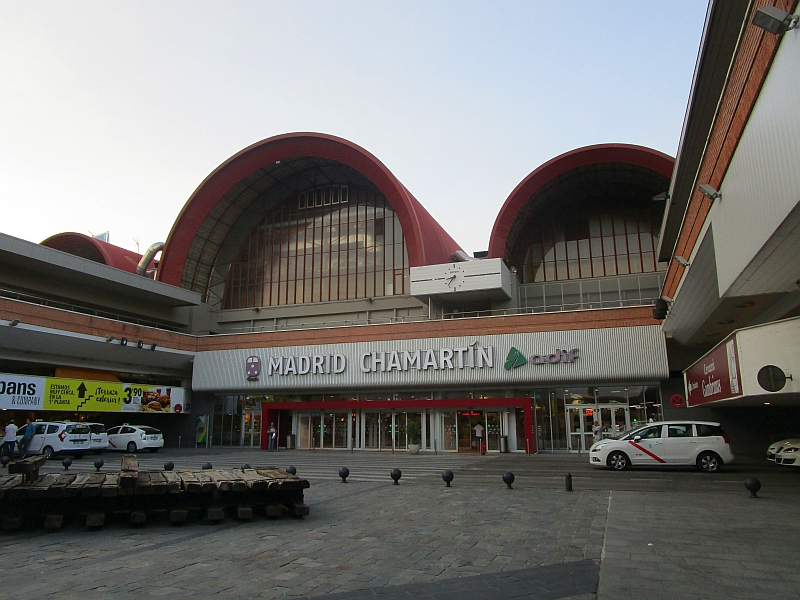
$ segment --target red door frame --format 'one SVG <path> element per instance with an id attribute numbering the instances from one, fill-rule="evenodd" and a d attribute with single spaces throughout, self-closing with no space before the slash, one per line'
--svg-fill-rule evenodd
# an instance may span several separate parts
<path id="1" fill-rule="evenodd" d="M 262 431 L 261 448 L 266 450 L 268 446 L 266 431 L 269 427 L 264 425 L 276 420 L 280 410 L 299 411 L 365 410 L 369 409 L 386 410 L 446 408 L 456 409 L 461 408 L 470 409 L 500 407 L 513 408 L 523 408 L 526 454 L 537 454 L 536 442 L 533 433 L 533 421 L 532 400 L 528 397 L 523 398 L 494 398 L 474 399 L 470 398 L 454 399 L 392 400 L 358 400 L 336 401 L 300 402 L 274 402 L 262 403 Z"/>

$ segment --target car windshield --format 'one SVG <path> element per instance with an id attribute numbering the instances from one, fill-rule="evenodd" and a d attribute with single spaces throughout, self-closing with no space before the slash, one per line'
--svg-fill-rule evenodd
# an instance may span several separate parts
<path id="1" fill-rule="evenodd" d="M 160 430 L 150 427 L 145 427 L 147 426 L 143 427 L 138 428 L 145 433 L 147 435 L 152 435 L 161 434 Z"/>
<path id="2" fill-rule="evenodd" d="M 104 425 L 102 424 L 90 424 L 89 427 L 92 433 L 99 434 L 104 433 L 106 430 Z"/>
<path id="3" fill-rule="evenodd" d="M 642 430 L 646 428 L 652 424 L 638 424 L 633 427 L 627 430 L 610 437 L 610 439 L 620 440 L 629 437 L 633 437 L 635 433 Z"/>
<path id="4" fill-rule="evenodd" d="M 89 433 L 89 429 L 86 425 L 80 424 L 74 425 L 66 425 L 66 433 L 83 434 Z"/>

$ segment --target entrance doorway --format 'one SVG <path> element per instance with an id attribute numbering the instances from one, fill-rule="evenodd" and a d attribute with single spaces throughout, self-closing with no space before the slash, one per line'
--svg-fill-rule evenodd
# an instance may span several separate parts
<path id="1" fill-rule="evenodd" d="M 483 426 L 484 442 L 486 442 L 487 429 L 483 411 L 468 410 L 468 411 L 458 411 L 458 452 L 480 451 L 475 435 L 475 426 L 479 423 Z M 499 437 L 498 439 L 498 451 L 499 449 Z"/>
<path id="2" fill-rule="evenodd" d="M 575 406 L 567 405 L 565 409 L 565 417 L 567 433 L 567 449 L 572 452 L 587 452 L 595 441 L 593 426 L 594 421 L 598 421 L 603 439 L 624 431 L 630 427 L 629 407 L 616 405 L 608 406 Z"/>
<path id="3" fill-rule="evenodd" d="M 245 447 L 260 447 L 261 439 L 262 416 L 260 408 L 256 410 L 246 410 L 243 414 L 242 434 L 241 445 Z"/>

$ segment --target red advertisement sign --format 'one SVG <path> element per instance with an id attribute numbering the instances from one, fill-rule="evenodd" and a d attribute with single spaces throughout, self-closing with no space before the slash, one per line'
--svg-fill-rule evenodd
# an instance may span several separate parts
<path id="1" fill-rule="evenodd" d="M 689 407 L 742 396 L 742 388 L 735 335 L 720 344 L 685 371 L 684 375 L 687 403 Z"/>

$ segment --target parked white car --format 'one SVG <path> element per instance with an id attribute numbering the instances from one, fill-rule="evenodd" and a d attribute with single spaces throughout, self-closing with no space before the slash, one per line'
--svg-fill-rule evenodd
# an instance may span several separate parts
<path id="1" fill-rule="evenodd" d="M 151 452 L 156 452 L 165 445 L 161 431 L 148 426 L 124 425 L 110 428 L 107 433 L 109 450 L 119 450 L 133 453 L 143 449 L 147 449 Z"/>
<path id="2" fill-rule="evenodd" d="M 84 423 L 90 428 L 90 449 L 96 454 L 100 454 L 104 450 L 108 448 L 108 437 L 105 425 L 100 423 Z"/>
<path id="3" fill-rule="evenodd" d="M 800 439 L 791 439 L 789 440 L 784 440 L 776 450 L 773 459 L 776 464 L 800 467 Z"/>
<path id="4" fill-rule="evenodd" d="M 693 465 L 705 472 L 717 472 L 726 464 L 732 463 L 735 458 L 731 451 L 728 438 L 719 423 L 687 421 L 670 421 L 666 422 L 650 423 L 596 443 L 590 448 L 590 464 L 597 466 L 605 466 L 617 470 L 624 470 L 633 465 L 657 466 L 662 465 Z"/>
<path id="5" fill-rule="evenodd" d="M 785 448 L 790 447 L 800 447 L 800 438 L 789 438 L 774 443 L 769 446 L 767 452 L 767 459 L 776 463 L 776 455 Z"/>
<path id="6" fill-rule="evenodd" d="M 38 421 L 19 428 L 17 435 L 18 447 L 28 427 L 34 427 L 35 433 L 30 439 L 24 453 L 29 454 L 42 454 L 48 459 L 59 453 L 71 454 L 79 458 L 90 450 L 90 429 L 85 423 L 59 422 L 42 422 Z"/>

